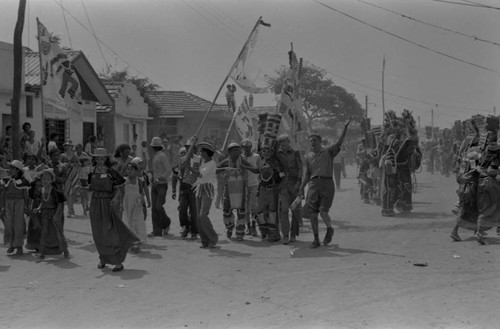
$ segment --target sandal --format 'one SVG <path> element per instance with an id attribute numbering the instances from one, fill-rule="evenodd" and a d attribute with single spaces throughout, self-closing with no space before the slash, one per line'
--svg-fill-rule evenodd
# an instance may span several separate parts
<path id="1" fill-rule="evenodd" d="M 112 272 L 118 272 L 123 270 L 124 268 L 124 267 L 121 263 L 120 265 L 116 265 L 112 270 Z"/>

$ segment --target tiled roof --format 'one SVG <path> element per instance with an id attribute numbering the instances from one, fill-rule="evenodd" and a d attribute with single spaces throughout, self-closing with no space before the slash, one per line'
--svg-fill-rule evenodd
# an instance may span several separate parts
<path id="1" fill-rule="evenodd" d="M 40 60 L 39 53 L 25 48 L 25 85 L 34 86 L 40 86 Z M 80 51 L 67 50 L 63 51 L 68 55 L 69 60 L 72 61 L 82 52 Z"/>
<path id="2" fill-rule="evenodd" d="M 184 111 L 206 111 L 211 107 L 211 102 L 190 93 L 183 91 L 154 91 L 146 93 L 146 98 L 152 103 L 159 107 L 161 111 L 160 116 L 166 117 L 171 116 L 182 115 Z M 212 110 L 215 111 L 219 111 L 228 112 L 227 105 L 215 104 Z"/>
<path id="3" fill-rule="evenodd" d="M 251 107 L 250 110 L 250 114 L 255 117 L 258 117 L 259 114 L 266 113 L 275 113 L 276 111 L 276 106 L 261 106 L 259 107 Z"/>

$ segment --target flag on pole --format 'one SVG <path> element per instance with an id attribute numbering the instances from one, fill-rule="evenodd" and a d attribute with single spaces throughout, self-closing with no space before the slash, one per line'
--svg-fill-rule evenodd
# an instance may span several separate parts
<path id="1" fill-rule="evenodd" d="M 299 64 L 296 55 L 293 51 L 289 51 L 289 62 L 290 66 L 286 73 L 283 83 L 282 91 L 277 106 L 277 111 L 282 115 L 282 129 L 292 134 L 297 132 L 304 131 L 306 126 L 302 111 L 303 104 L 300 98 L 300 91 Z"/>
<path id="2" fill-rule="evenodd" d="M 257 41 L 258 34 L 260 25 L 269 26 L 271 25 L 260 21 L 260 23 L 254 30 L 243 50 L 237 60 L 235 64 L 234 68 L 230 74 L 230 76 L 239 87 L 245 91 L 249 93 L 257 94 L 268 93 L 268 87 L 262 86 L 257 86 L 256 81 L 258 74 L 251 74 L 247 61 L 253 52 L 255 48 Z"/>
<path id="3" fill-rule="evenodd" d="M 250 109 L 247 100 L 246 95 L 241 104 L 236 111 L 234 121 L 236 129 L 240 135 L 242 139 L 250 139 L 254 145 L 257 139 L 257 132 L 256 125 L 252 119 L 250 113 Z"/>
<path id="4" fill-rule="evenodd" d="M 82 99 L 80 83 L 74 67 L 67 55 L 63 51 L 59 45 L 59 40 L 51 34 L 41 22 L 37 20 L 39 49 L 41 67 L 40 68 L 40 76 L 43 99 L 43 111 L 55 113 L 57 111 L 61 111 L 69 114 L 71 119 L 77 119 L 82 116 Z"/>

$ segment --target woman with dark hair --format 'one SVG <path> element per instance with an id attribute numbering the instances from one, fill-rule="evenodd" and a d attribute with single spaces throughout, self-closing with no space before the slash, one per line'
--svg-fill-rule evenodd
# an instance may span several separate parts
<path id="1" fill-rule="evenodd" d="M 202 142 L 197 145 L 197 147 L 200 151 L 200 155 L 202 160 L 198 174 L 198 178 L 194 185 L 196 194 L 198 217 L 198 223 L 197 224 L 202 244 L 200 248 L 214 248 L 218 241 L 218 237 L 208 216 L 215 193 L 215 186 L 217 185 L 216 164 L 212 159 L 215 151 L 213 147 L 210 143 Z"/>
<path id="2" fill-rule="evenodd" d="M 118 163 L 112 168 L 114 169 L 121 175 L 125 177 L 126 175 L 127 177 L 126 168 L 128 164 L 133 158 L 134 157 L 130 156 L 131 149 L 130 145 L 126 144 L 120 144 L 116 149 L 114 153 L 114 160 Z"/>
<path id="3" fill-rule="evenodd" d="M 115 265 L 113 272 L 122 271 L 124 268 L 122 264 L 126 257 L 128 251 L 139 239 L 128 229 L 119 216 L 119 209 L 122 208 L 122 188 L 125 183 L 125 179 L 116 171 L 110 167 L 111 164 L 106 149 L 102 148 L 96 148 L 92 156 L 95 167 L 89 175 L 88 180 L 89 188 L 92 193 L 92 197 L 90 205 L 90 218 L 93 238 L 97 250 L 99 254 L 100 261 L 97 267 L 102 270 L 106 264 L 110 264 Z"/>

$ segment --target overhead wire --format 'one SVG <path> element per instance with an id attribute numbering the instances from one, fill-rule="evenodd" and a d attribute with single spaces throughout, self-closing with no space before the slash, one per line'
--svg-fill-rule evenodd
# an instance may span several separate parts
<path id="1" fill-rule="evenodd" d="M 131 64 L 115 51 L 111 48 L 97 36 L 94 37 L 101 43 L 101 44 L 118 58 L 119 58 L 126 64 L 131 68 L 142 76 L 147 78 L 147 75 L 141 72 L 141 71 Z M 92 35 L 92 31 L 91 31 L 79 20 L 70 12 L 64 7 L 55 0 L 54 0 L 56 4 L 57 4 L 67 13 L 85 30 Z"/>
<path id="2" fill-rule="evenodd" d="M 106 66 L 106 68 L 109 68 L 109 65 L 105 57 L 100 44 L 98 40 L 94 29 L 87 10 L 84 0 L 81 0 L 81 2 L 85 12 L 89 26 L 91 30 L 95 40 L 100 53 L 104 62 Z"/>
<path id="3" fill-rule="evenodd" d="M 72 40 L 71 41 L 71 36 L 68 25 L 65 13 L 65 9 L 63 5 L 63 0 L 60 0 L 60 4 L 59 5 L 61 6 L 62 10 L 63 17 L 65 24 L 68 36 L 70 47 L 72 49 L 73 49 Z M 57 4 L 57 1 L 56 2 Z"/>
<path id="4" fill-rule="evenodd" d="M 464 33 L 447 28 L 430 23 L 421 20 L 413 17 L 381 6 L 362 0 L 355 0 L 365 4 L 394 14 L 406 19 L 419 23 L 435 28 L 452 33 L 478 41 L 498 46 L 500 46 L 500 43 L 495 42 L 491 41 L 472 35 Z"/>
<path id="5" fill-rule="evenodd" d="M 479 3 L 467 0 L 462 0 L 460 1 L 465 2 L 467 3 L 476 5 L 483 8 L 491 9 L 500 10 L 500 8 L 498 7 L 497 7 L 486 5 Z"/>
<path id="6" fill-rule="evenodd" d="M 311 0 L 322 6 L 338 13 L 342 15 L 360 23 L 368 26 L 374 29 L 387 34 L 401 40 L 411 44 L 418 47 L 440 55 L 453 60 L 478 68 L 491 72 L 495 73 L 500 74 L 500 71 L 496 70 L 477 64 L 470 62 L 454 56 L 449 55 L 445 53 L 431 48 L 410 40 L 393 33 L 385 30 L 379 27 L 364 21 L 344 12 L 316 0 Z"/>

